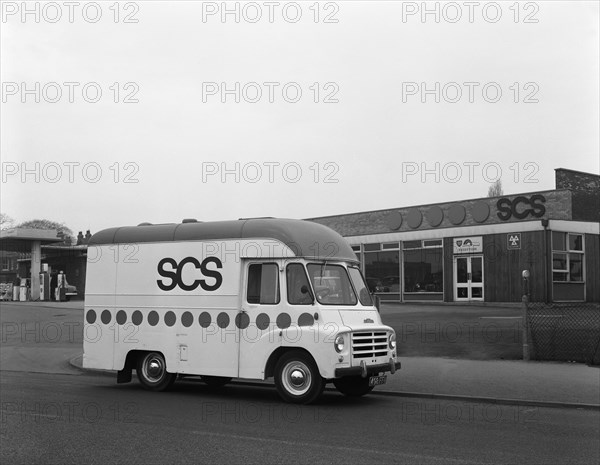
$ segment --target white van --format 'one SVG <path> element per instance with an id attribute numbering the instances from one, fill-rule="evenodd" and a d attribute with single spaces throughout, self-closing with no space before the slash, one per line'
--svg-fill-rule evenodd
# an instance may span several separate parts
<path id="1" fill-rule="evenodd" d="M 359 269 L 356 255 L 341 236 L 323 225 L 301 220 L 257 218 L 205 223 L 189 220 L 176 224 L 143 225 L 107 229 L 94 234 L 89 242 L 86 281 L 83 366 L 87 368 L 117 370 L 117 382 L 130 382 L 135 368 L 138 379 L 145 388 L 160 391 L 171 387 L 177 376 L 198 375 L 210 386 L 222 386 L 233 378 L 258 379 L 273 377 L 278 392 L 285 401 L 308 404 L 318 398 L 327 382 L 332 382 L 344 395 L 357 396 L 369 393 L 375 385 L 386 383 L 386 372 L 394 373 L 399 367 L 394 330 L 383 324 Z"/>

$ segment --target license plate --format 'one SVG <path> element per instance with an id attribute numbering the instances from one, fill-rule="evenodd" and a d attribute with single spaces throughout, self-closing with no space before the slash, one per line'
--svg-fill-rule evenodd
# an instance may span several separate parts
<path id="1" fill-rule="evenodd" d="M 371 376 L 369 379 L 369 386 L 373 386 L 382 385 L 386 383 L 387 378 L 386 374 L 381 376 Z"/>

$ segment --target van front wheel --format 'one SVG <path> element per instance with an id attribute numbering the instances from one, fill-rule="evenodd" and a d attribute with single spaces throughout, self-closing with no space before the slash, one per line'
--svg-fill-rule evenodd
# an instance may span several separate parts
<path id="1" fill-rule="evenodd" d="M 150 352 L 138 357 L 136 370 L 137 376 L 142 386 L 148 390 L 157 391 L 162 391 L 167 389 L 172 386 L 176 378 L 176 374 L 167 372 L 166 367 L 166 363 L 163 355 L 157 352 Z"/>
<path id="2" fill-rule="evenodd" d="M 313 359 L 305 353 L 300 351 L 292 351 L 281 356 L 275 367 L 275 385 L 278 393 L 283 400 L 293 403 L 306 404 L 312 403 L 322 394 L 325 384 Z"/>

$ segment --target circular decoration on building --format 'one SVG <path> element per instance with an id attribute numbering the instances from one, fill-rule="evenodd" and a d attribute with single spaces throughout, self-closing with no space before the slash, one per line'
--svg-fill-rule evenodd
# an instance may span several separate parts
<path id="1" fill-rule="evenodd" d="M 95 323 L 97 317 L 96 312 L 92 309 L 90 309 L 86 314 L 86 319 L 87 323 L 91 324 Z"/>
<path id="2" fill-rule="evenodd" d="M 443 210 L 438 206 L 433 206 L 428 209 L 427 216 L 427 220 L 429 224 L 433 227 L 436 227 L 440 225 L 443 219 L 444 213 L 443 215 Z"/>
<path id="3" fill-rule="evenodd" d="M 176 317 L 173 311 L 167 311 L 164 317 L 165 324 L 170 327 L 171 327 L 175 324 L 176 320 Z"/>
<path id="4" fill-rule="evenodd" d="M 264 313 L 262 313 L 257 316 L 256 320 L 256 324 L 257 328 L 261 330 L 265 330 L 269 326 L 270 322 L 270 319 L 268 315 Z"/>
<path id="5" fill-rule="evenodd" d="M 143 319 L 143 315 L 142 315 L 141 311 L 137 310 L 133 312 L 132 317 L 132 323 L 137 326 L 138 326 L 142 323 Z"/>
<path id="6" fill-rule="evenodd" d="M 193 316 L 191 312 L 187 311 L 183 313 L 181 317 L 181 321 L 184 327 L 190 327 L 193 323 Z"/>
<path id="7" fill-rule="evenodd" d="M 228 314 L 224 312 L 221 312 L 217 317 L 217 326 L 223 329 L 225 328 L 229 325 L 230 321 L 230 318 Z"/>
<path id="8" fill-rule="evenodd" d="M 101 314 L 101 319 L 102 323 L 106 324 L 110 323 L 111 319 L 111 314 L 109 310 L 104 310 Z"/>
<path id="9" fill-rule="evenodd" d="M 151 311 L 148 315 L 148 322 L 151 326 L 155 326 L 158 324 L 159 320 L 159 316 L 157 312 L 155 311 Z"/>
<path id="10" fill-rule="evenodd" d="M 126 321 L 127 319 L 127 315 L 125 311 L 121 310 L 119 311 L 118 311 L 116 316 L 116 320 L 119 325 L 123 325 Z"/>
<path id="11" fill-rule="evenodd" d="M 235 325 L 239 328 L 241 329 L 245 329 L 249 326 L 250 320 L 249 316 L 245 313 L 238 313 L 235 318 Z"/>
<path id="12" fill-rule="evenodd" d="M 298 321 L 298 325 L 301 326 L 312 326 L 314 323 L 314 319 L 312 315 L 308 313 L 302 313 L 299 318 Z"/>
<path id="13" fill-rule="evenodd" d="M 394 211 L 396 212 L 392 212 L 386 217 L 386 222 L 389 228 L 393 230 L 399 230 L 402 224 L 402 216 L 400 212 Z"/>
<path id="14" fill-rule="evenodd" d="M 276 321 L 277 327 L 281 328 L 279 329 L 284 329 L 288 328 L 291 324 L 291 318 L 289 314 L 285 313 L 280 313 L 277 318 Z"/>
<path id="15" fill-rule="evenodd" d="M 199 323 L 202 328 L 207 328 L 211 323 L 211 315 L 207 312 L 202 312 L 199 316 L 198 321 L 199 319 Z"/>
<path id="16" fill-rule="evenodd" d="M 490 213 L 490 209 L 488 203 L 484 201 L 477 201 L 473 206 L 471 214 L 473 218 L 477 223 L 481 223 L 485 222 L 488 218 Z"/>
<path id="17" fill-rule="evenodd" d="M 416 208 L 413 208 L 408 212 L 407 219 L 408 226 L 413 229 L 417 228 L 421 225 L 422 221 L 422 214 L 420 210 Z"/>
<path id="18" fill-rule="evenodd" d="M 450 207 L 449 211 L 449 215 L 450 221 L 453 225 L 459 225 L 464 221 L 466 213 L 465 207 L 459 204 L 455 204 Z"/>

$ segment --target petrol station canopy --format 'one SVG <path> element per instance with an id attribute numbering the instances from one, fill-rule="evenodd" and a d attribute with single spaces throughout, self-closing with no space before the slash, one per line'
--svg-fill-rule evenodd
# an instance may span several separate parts
<path id="1" fill-rule="evenodd" d="M 0 231 L 0 251 L 19 252 L 31 253 L 33 243 L 38 242 L 42 244 L 48 244 L 62 241 L 62 238 L 58 236 L 58 231 L 54 229 L 19 228 L 14 228 Z"/>

